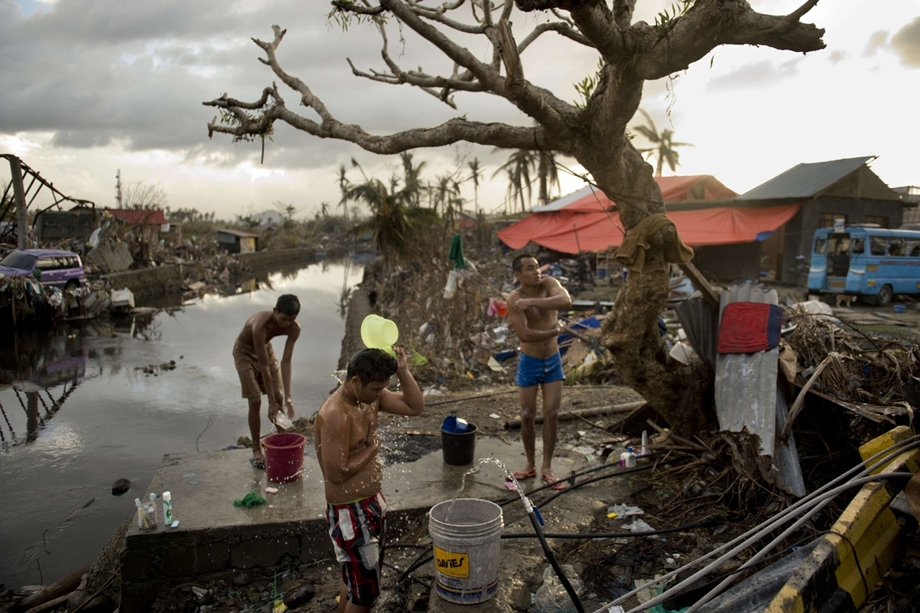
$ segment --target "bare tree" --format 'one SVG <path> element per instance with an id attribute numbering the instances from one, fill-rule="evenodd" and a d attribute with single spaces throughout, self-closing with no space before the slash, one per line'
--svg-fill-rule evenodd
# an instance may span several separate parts
<path id="1" fill-rule="evenodd" d="M 345 25 L 356 19 L 375 22 L 381 35 L 384 70 L 362 71 L 352 65 L 353 74 L 381 83 L 413 85 L 456 109 L 455 93 L 486 93 L 505 100 L 537 124 L 520 126 L 472 120 L 462 114 L 439 125 L 383 135 L 371 134 L 358 125 L 341 122 L 305 82 L 283 69 L 277 53 L 286 31 L 275 25 L 272 41 L 255 40 L 276 78 L 296 93 L 296 104 L 289 108 L 277 84 L 265 87 L 259 100 L 242 102 L 226 95 L 204 104 L 218 108 L 222 116 L 209 123 L 209 133 L 227 133 L 240 141 L 269 135 L 278 121 L 315 136 L 349 141 L 375 154 L 396 154 L 417 148 L 446 146 L 463 141 L 514 150 L 551 151 L 577 159 L 604 193 L 618 204 L 628 239 L 644 219 L 665 212 L 661 192 L 654 180 L 653 171 L 627 137 L 626 128 L 641 104 L 643 84 L 684 70 L 720 45 L 757 45 L 800 53 L 824 49 L 823 29 L 800 21 L 818 2 L 807 0 L 789 15 L 758 14 L 745 0 L 686 0 L 659 14 L 655 23 L 633 22 L 636 0 L 502 0 L 491 2 L 447 1 L 441 4 L 411 0 L 334 0 L 332 16 Z M 688 390 L 701 390 L 707 381 L 668 357 L 658 332 L 657 318 L 666 300 L 668 285 L 667 247 L 677 239 L 673 224 L 664 224 L 642 243 L 648 242 L 641 274 L 631 274 L 617 296 L 612 317 L 606 318 L 602 336 L 616 363 L 620 377 L 667 417 L 674 428 L 689 432 L 714 424 L 712 408 L 703 402 L 703 393 L 688 394 Z M 596 76 L 582 82 L 580 103 L 569 103 L 547 89 L 533 84 L 525 76 L 522 56 L 538 38 L 550 32 L 598 53 L 599 67 Z M 422 68 L 403 69 L 388 50 L 387 25 L 394 20 L 401 28 L 412 30 L 450 60 L 454 67 L 452 73 L 430 74 Z M 492 49 L 490 56 L 468 50 L 449 35 L 468 41 L 477 36 Z M 515 10 L 541 13 L 537 19 L 511 19 Z M 534 24 L 529 32 L 512 33 L 511 23 Z M 318 116 L 299 114 L 300 104 Z"/>
<path id="2" fill-rule="evenodd" d="M 130 209 L 159 210 L 166 208 L 167 196 L 165 191 L 162 187 L 155 183 L 149 183 L 145 181 L 134 181 L 127 184 L 122 193 L 122 200 L 124 208 Z"/>

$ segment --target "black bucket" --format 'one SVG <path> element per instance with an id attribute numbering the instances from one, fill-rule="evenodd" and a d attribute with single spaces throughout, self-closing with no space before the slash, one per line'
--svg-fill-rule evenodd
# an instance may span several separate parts
<path id="1" fill-rule="evenodd" d="M 451 432 L 441 429 L 442 446 L 444 462 L 451 465 L 467 465 L 472 463 L 474 458 L 477 427 L 474 424 L 470 423 L 467 431 L 461 433 Z"/>

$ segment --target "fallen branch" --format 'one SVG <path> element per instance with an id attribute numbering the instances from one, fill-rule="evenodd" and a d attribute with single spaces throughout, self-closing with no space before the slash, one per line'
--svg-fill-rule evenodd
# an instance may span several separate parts
<path id="1" fill-rule="evenodd" d="M 45 611 L 65 602 L 70 598 L 72 592 L 59 597 L 29 609 L 24 613 L 38 613 Z"/>
<path id="2" fill-rule="evenodd" d="M 559 422 L 585 417 L 615 413 L 629 412 L 641 408 L 647 404 L 646 400 L 630 403 L 591 408 L 576 411 L 560 412 L 557 418 Z M 505 429 L 511 429 L 520 428 L 522 421 L 518 419 L 509 421 L 504 424 Z M 539 415 L 535 417 L 535 424 L 543 424 L 543 416 Z"/>
<path id="3" fill-rule="evenodd" d="M 46 603 L 63 595 L 68 595 L 76 589 L 79 585 L 83 575 L 90 570 L 88 565 L 78 570 L 73 572 L 52 584 L 30 595 L 10 608 L 11 612 L 30 610 L 34 609 Z"/>
<path id="4" fill-rule="evenodd" d="M 650 419 L 647 419 L 646 422 L 659 433 L 666 436 L 666 440 L 669 438 L 688 446 L 696 450 L 706 450 L 706 447 L 697 444 L 685 438 L 679 436 L 669 431 L 667 431 Z"/>

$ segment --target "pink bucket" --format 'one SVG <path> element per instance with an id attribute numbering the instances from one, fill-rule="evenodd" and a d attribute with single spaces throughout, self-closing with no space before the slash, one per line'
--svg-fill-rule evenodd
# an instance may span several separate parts
<path id="1" fill-rule="evenodd" d="M 291 482 L 300 479 L 303 467 L 304 451 L 306 437 L 297 433 L 276 433 L 265 437 L 261 442 L 264 452 L 267 477 L 269 481 L 277 483 Z"/>

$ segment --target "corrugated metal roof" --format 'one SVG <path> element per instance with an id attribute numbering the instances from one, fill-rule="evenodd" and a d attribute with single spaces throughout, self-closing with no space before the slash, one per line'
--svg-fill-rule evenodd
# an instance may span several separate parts
<path id="1" fill-rule="evenodd" d="M 261 236 L 259 234 L 255 233 L 232 229 L 219 229 L 216 231 L 220 234 L 225 234 L 234 236 L 242 238 L 258 238 Z"/>
<path id="2" fill-rule="evenodd" d="M 876 156 L 861 157 L 814 163 L 802 163 L 786 171 L 736 198 L 738 200 L 754 200 L 808 198 L 814 197 L 875 158 Z"/>

